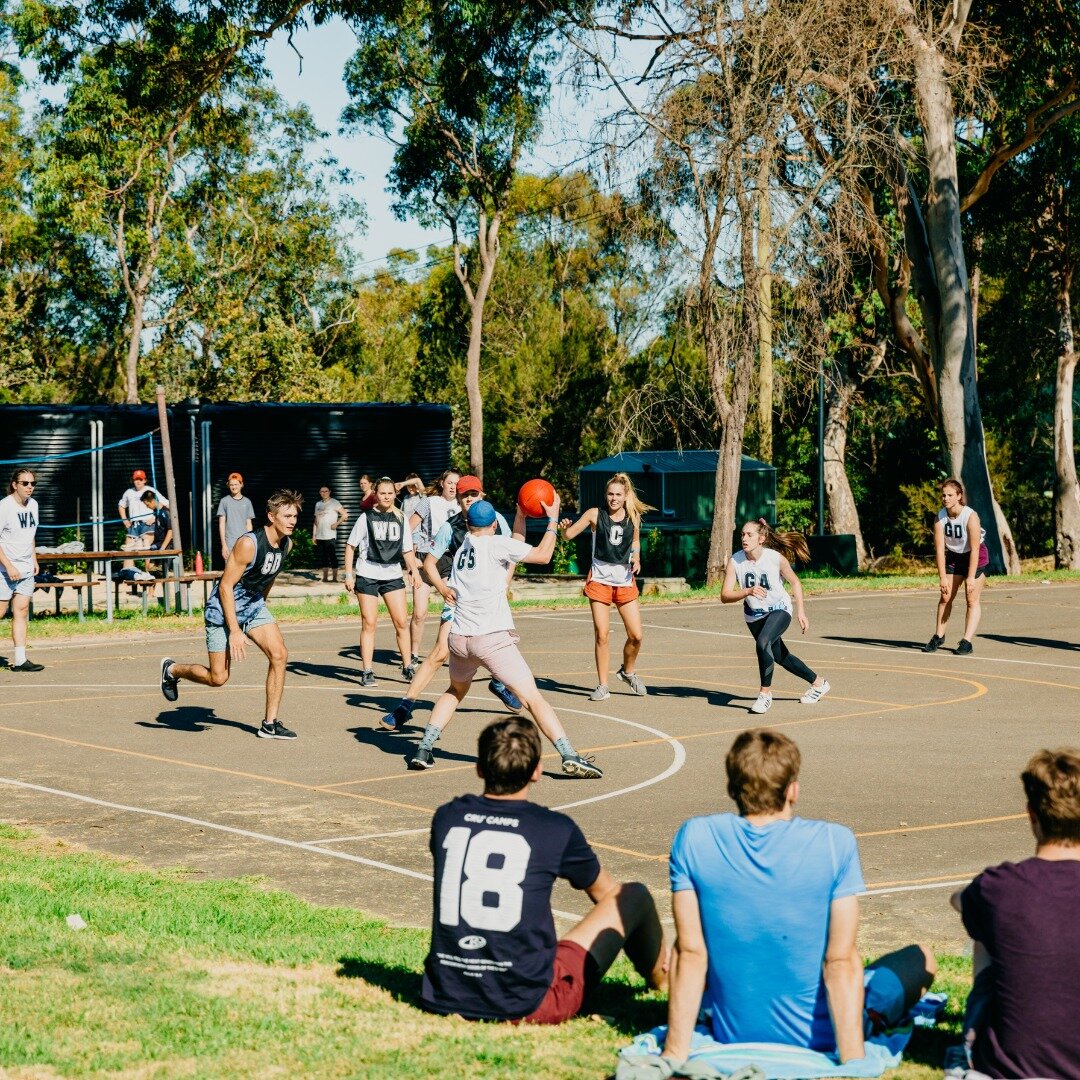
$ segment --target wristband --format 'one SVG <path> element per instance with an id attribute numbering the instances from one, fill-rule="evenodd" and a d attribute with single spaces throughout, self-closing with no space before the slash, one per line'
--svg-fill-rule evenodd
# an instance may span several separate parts
<path id="1" fill-rule="evenodd" d="M 557 532 L 559 528 L 558 521 L 549 520 L 549 524 L 545 532 Z"/>

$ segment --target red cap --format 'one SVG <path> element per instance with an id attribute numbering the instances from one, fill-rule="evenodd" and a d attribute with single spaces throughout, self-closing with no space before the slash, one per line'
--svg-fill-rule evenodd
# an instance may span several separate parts
<path id="1" fill-rule="evenodd" d="M 482 494 L 483 490 L 482 484 L 479 478 L 475 475 L 467 474 L 459 478 L 456 489 L 457 494 L 461 495 L 473 493 Z"/>
<path id="2" fill-rule="evenodd" d="M 146 481 L 146 472 L 140 469 L 138 469 L 133 472 L 132 477 L 133 480 L 137 480 L 140 479 Z"/>

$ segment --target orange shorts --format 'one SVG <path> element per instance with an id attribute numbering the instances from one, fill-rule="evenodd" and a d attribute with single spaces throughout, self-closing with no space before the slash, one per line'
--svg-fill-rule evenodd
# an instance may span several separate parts
<path id="1" fill-rule="evenodd" d="M 583 591 L 584 595 L 591 600 L 612 605 L 620 606 L 635 600 L 640 596 L 635 580 L 626 586 L 614 586 L 593 581 L 590 573 Z"/>

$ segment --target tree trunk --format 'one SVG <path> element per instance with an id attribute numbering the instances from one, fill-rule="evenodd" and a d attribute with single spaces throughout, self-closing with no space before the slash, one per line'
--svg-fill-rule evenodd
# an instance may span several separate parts
<path id="1" fill-rule="evenodd" d="M 1055 305 L 1058 315 L 1058 337 L 1059 347 L 1054 408 L 1054 447 L 1055 469 L 1054 506 L 1055 530 L 1055 565 L 1059 568 L 1080 569 L 1080 494 L 1074 452 L 1074 427 L 1073 404 L 1074 381 L 1077 358 L 1071 313 L 1071 289 L 1072 267 L 1056 275 Z"/>
<path id="2" fill-rule="evenodd" d="M 763 149 L 758 174 L 757 200 L 758 206 L 757 265 L 759 271 L 760 295 L 758 311 L 759 365 L 758 391 L 759 459 L 771 464 L 773 453 L 772 425 L 773 419 L 774 376 L 773 365 L 772 278 L 770 271 L 772 262 L 772 228 L 769 154 Z"/>
<path id="3" fill-rule="evenodd" d="M 737 493 L 741 470 L 742 445 L 746 414 L 745 409 L 741 422 L 732 410 L 728 420 L 724 423 L 720 442 L 714 488 L 714 511 L 710 536 L 709 555 L 706 577 L 706 585 L 715 585 L 723 580 L 727 560 L 736 529 L 735 513 Z"/>
<path id="4" fill-rule="evenodd" d="M 835 367 L 836 379 L 831 382 L 827 396 L 824 435 L 824 479 L 832 534 L 851 534 L 855 537 L 859 569 L 864 569 L 867 562 L 867 550 L 862 536 L 858 512 L 846 472 L 846 446 L 851 407 L 856 392 Z"/>
<path id="5" fill-rule="evenodd" d="M 470 470 L 483 481 L 484 467 L 484 429 L 483 402 L 480 384 L 480 362 L 483 337 L 484 309 L 494 272 L 499 250 L 499 230 L 502 213 L 496 212 L 489 221 L 482 209 L 478 216 L 477 243 L 481 265 L 481 271 L 475 290 L 471 287 L 455 251 L 455 270 L 470 305 L 471 318 L 465 382 L 469 411 L 470 451 Z"/>
<path id="6" fill-rule="evenodd" d="M 132 322 L 125 366 L 125 386 L 126 392 L 125 403 L 130 404 L 138 404 L 138 364 L 141 348 L 141 337 L 144 326 L 145 292 L 137 291 L 134 296 L 131 307 Z"/>
<path id="7" fill-rule="evenodd" d="M 909 198 L 905 207 L 905 233 L 913 266 L 913 281 L 923 317 L 939 392 L 938 425 L 949 470 L 964 481 L 968 503 L 980 511 L 990 556 L 990 572 L 1017 572 L 1019 568 L 1008 527 L 996 507 L 986 457 L 984 433 L 977 391 L 971 300 L 961 233 L 953 102 L 942 51 L 921 34 L 910 0 L 894 0 L 915 55 L 915 96 L 925 138 L 925 153 L 929 176 L 925 222 L 921 221 L 917 197 Z"/>

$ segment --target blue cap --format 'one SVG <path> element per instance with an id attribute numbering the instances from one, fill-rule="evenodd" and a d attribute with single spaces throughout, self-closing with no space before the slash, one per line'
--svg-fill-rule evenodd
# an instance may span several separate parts
<path id="1" fill-rule="evenodd" d="M 467 521 L 470 526 L 477 527 L 485 527 L 496 523 L 496 512 L 491 503 L 485 500 L 478 500 L 469 507 L 467 514 Z"/>

